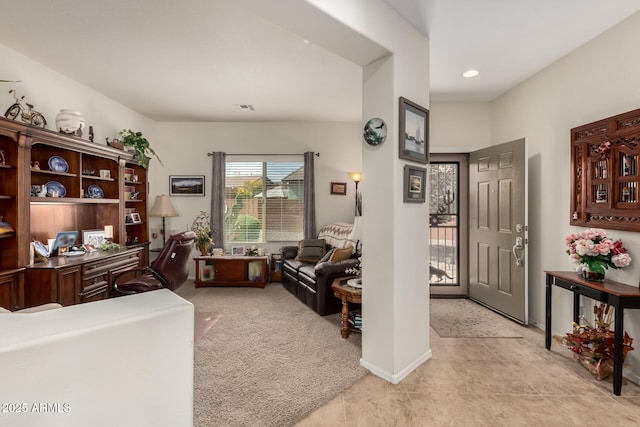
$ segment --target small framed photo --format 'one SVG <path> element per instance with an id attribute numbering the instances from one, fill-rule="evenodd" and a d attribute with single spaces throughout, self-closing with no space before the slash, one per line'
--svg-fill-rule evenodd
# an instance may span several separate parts
<path id="1" fill-rule="evenodd" d="M 410 160 L 425 164 L 428 163 L 429 143 L 429 110 L 426 109 L 400 96 L 399 127 L 399 158 Z"/>
<path id="2" fill-rule="evenodd" d="M 82 230 L 82 239 L 83 245 L 89 245 L 94 247 L 94 248 L 99 246 L 105 242 L 105 233 L 104 229 L 99 229 L 95 230 Z"/>
<path id="3" fill-rule="evenodd" d="M 425 203 L 426 179 L 426 174 L 427 170 L 424 168 L 408 165 L 404 165 L 404 182 L 403 201 L 407 203 Z"/>
<path id="4" fill-rule="evenodd" d="M 195 175 L 183 176 L 174 175 L 169 177 L 170 181 L 170 196 L 205 196 L 205 175 Z"/>
<path id="5" fill-rule="evenodd" d="M 125 219 L 125 223 L 128 224 L 138 224 L 142 223 L 142 221 L 139 213 L 135 212 L 126 215 Z"/>
<path id="6" fill-rule="evenodd" d="M 347 184 L 342 182 L 331 182 L 331 193 L 329 194 L 336 195 L 346 195 L 346 192 Z"/>
<path id="7" fill-rule="evenodd" d="M 235 255 L 244 256 L 245 254 L 245 247 L 243 246 L 232 246 L 231 251 L 232 255 L 237 256 Z"/>

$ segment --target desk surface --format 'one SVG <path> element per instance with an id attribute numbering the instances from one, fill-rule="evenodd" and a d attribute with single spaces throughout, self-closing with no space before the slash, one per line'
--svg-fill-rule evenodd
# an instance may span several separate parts
<path id="1" fill-rule="evenodd" d="M 135 247 L 121 247 L 120 249 L 113 251 L 97 251 L 78 256 L 58 256 L 49 258 L 45 261 L 39 262 L 26 266 L 27 269 L 53 269 L 81 264 L 102 259 L 107 259 L 114 256 L 130 252 L 135 252 L 141 250 L 141 247 L 137 246 Z"/>
<path id="2" fill-rule="evenodd" d="M 596 282 L 583 279 L 579 273 L 568 271 L 545 271 L 545 273 L 559 278 L 578 283 L 578 284 L 610 294 L 621 296 L 640 297 L 640 288 L 638 287 L 625 284 L 606 279 L 602 282 Z"/>

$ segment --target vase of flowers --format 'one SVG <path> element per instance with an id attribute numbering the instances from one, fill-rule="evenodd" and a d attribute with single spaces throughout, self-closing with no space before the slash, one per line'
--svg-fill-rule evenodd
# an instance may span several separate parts
<path id="1" fill-rule="evenodd" d="M 566 237 L 565 242 L 568 248 L 566 251 L 573 263 L 579 264 L 577 271 L 581 273 L 585 279 L 601 281 L 604 280 L 606 270 L 609 268 L 618 269 L 628 266 L 631 262 L 631 258 L 627 252 L 627 249 L 623 247 L 621 239 L 615 240 L 609 238 L 604 230 L 600 229 L 589 229 L 579 233 L 570 234 Z"/>

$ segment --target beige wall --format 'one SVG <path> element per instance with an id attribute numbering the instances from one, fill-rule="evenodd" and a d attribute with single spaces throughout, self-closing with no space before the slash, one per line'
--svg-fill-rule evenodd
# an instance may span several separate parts
<path id="1" fill-rule="evenodd" d="M 198 212 L 210 210 L 212 159 L 207 156 L 208 152 L 221 151 L 231 154 L 301 154 L 307 151 L 320 152 L 320 157 L 315 157 L 317 221 L 318 228 L 330 222 L 353 222 L 355 201 L 354 196 L 355 186 L 346 172 L 362 170 L 362 140 L 360 123 L 346 122 L 317 123 L 262 122 L 175 123 L 166 122 L 157 124 L 157 135 L 153 142 L 155 148 L 164 165 L 153 163 L 150 169 L 151 199 L 160 194 L 169 194 L 169 175 L 205 175 L 205 197 L 172 197 L 174 204 L 181 216 L 167 219 L 169 230 L 180 231 L 190 227 Z M 347 182 L 347 195 L 330 195 L 330 182 Z M 151 219 L 151 231 L 157 231 L 161 225 L 160 219 Z M 277 251 L 282 244 L 261 245 L 268 251 Z M 162 244 L 153 240 L 152 245 Z"/>
<path id="2" fill-rule="evenodd" d="M 492 144 L 491 133 L 491 104 L 487 102 L 439 102 L 433 101 L 431 105 L 430 114 L 430 151 L 436 153 L 464 153 L 488 146 Z"/>
<path id="3" fill-rule="evenodd" d="M 530 320 L 540 326 L 544 324 L 544 270 L 567 270 L 575 268 L 564 252 L 564 236 L 579 229 L 569 226 L 570 166 L 570 128 L 638 108 L 640 99 L 640 82 L 637 71 L 640 67 L 637 43 L 640 38 L 640 14 L 636 14 L 602 35 L 591 41 L 507 93 L 492 103 L 491 139 L 494 144 L 524 137 L 528 140 L 530 170 L 529 177 L 529 252 Z M 638 233 L 610 230 L 609 235 L 622 239 L 634 260 L 631 266 L 622 270 L 609 270 L 608 277 L 636 286 L 640 275 L 640 239 Z M 567 292 L 557 291 L 554 296 L 553 333 L 565 333 L 571 329 L 571 295 Z M 629 310 L 625 316 L 625 328 L 633 338 L 640 339 L 640 311 Z M 640 369 L 640 357 L 632 351 L 629 356 L 636 379 Z M 586 312 L 591 311 L 592 301 L 585 300 Z"/>
<path id="4" fill-rule="evenodd" d="M 86 124 L 85 135 L 88 135 L 88 126 L 93 125 L 96 143 L 106 145 L 105 138 L 117 138 L 120 130 L 124 128 L 130 128 L 141 131 L 153 141 L 155 122 L 148 118 L 84 85 L 65 76 L 5 46 L 0 43 L 0 78 L 10 80 L 23 80 L 19 83 L 0 83 L 0 108 L 2 115 L 15 99 L 8 93 L 10 89 L 15 89 L 18 96 L 25 95 L 25 100 L 34 105 L 34 109 L 42 113 L 47 121 L 47 129 L 55 130 L 55 118 L 60 109 L 70 109 L 82 112 Z"/>

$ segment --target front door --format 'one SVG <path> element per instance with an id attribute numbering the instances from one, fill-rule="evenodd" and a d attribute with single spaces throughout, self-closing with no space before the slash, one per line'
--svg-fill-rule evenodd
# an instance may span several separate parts
<path id="1" fill-rule="evenodd" d="M 526 141 L 523 139 L 494 146 L 471 153 L 469 163 L 469 289 L 470 298 L 523 324 L 528 324 L 527 255 L 526 247 L 527 241 L 527 158 Z"/>

